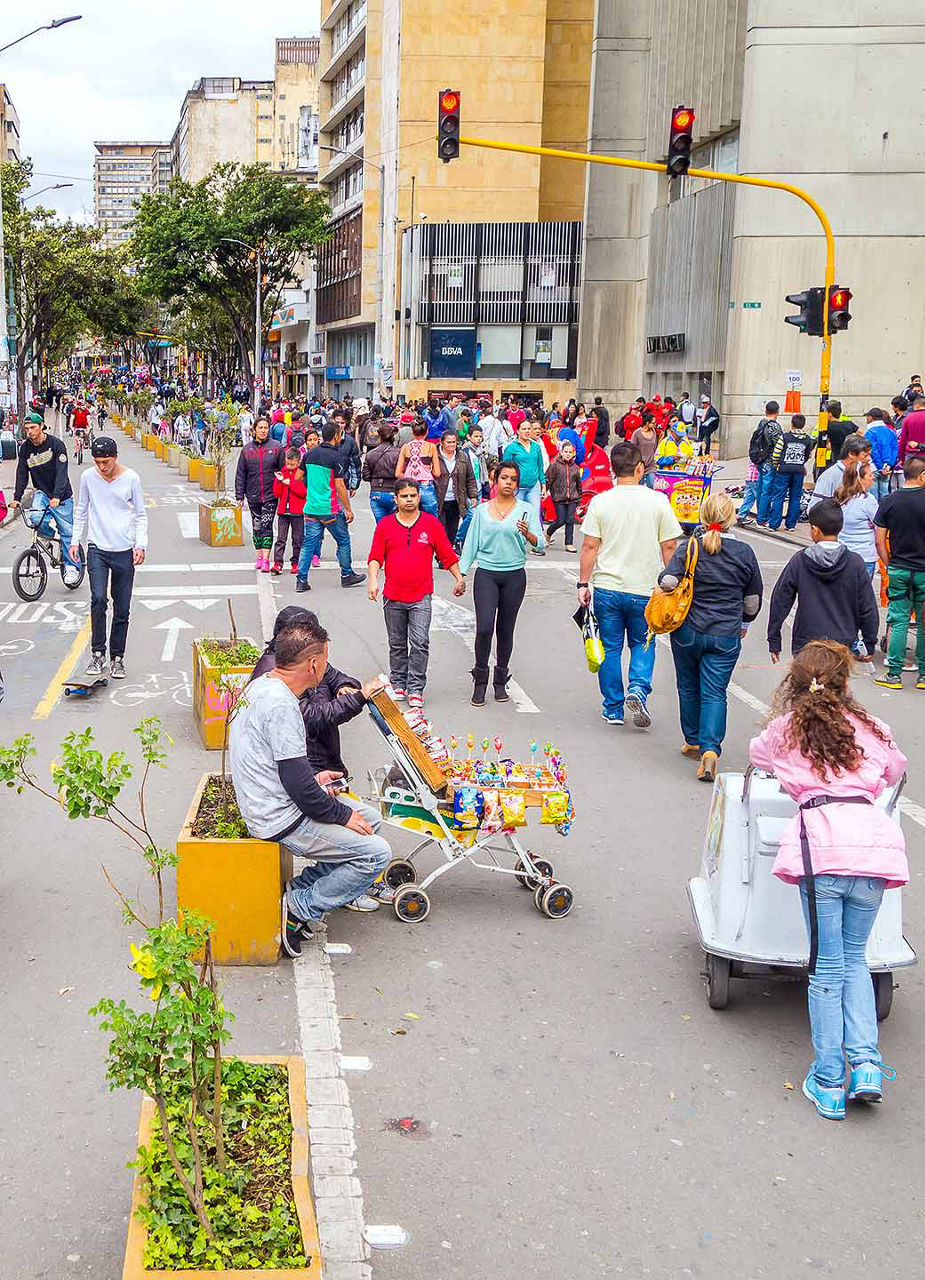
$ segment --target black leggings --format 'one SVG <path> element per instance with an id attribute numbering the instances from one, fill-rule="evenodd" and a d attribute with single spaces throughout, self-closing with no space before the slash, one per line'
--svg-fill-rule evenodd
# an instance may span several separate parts
<path id="1" fill-rule="evenodd" d="M 575 501 L 554 501 L 555 519 L 549 523 L 546 532 L 547 539 L 561 527 L 565 525 L 565 542 L 568 547 L 573 544 L 575 518 L 579 503 Z"/>
<path id="2" fill-rule="evenodd" d="M 476 616 L 475 663 L 477 668 L 487 668 L 490 662 L 492 635 L 496 633 L 496 665 L 504 670 L 508 669 L 513 648 L 514 630 L 518 613 L 524 598 L 526 589 L 526 570 L 496 571 L 478 568 L 473 581 L 473 594 Z"/>

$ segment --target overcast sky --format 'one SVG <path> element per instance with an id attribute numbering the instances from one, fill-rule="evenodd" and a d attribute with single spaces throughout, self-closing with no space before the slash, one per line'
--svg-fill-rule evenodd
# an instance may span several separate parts
<path id="1" fill-rule="evenodd" d="M 307 36 L 318 33 L 320 0 L 274 0 L 271 4 L 242 0 L 161 0 L 154 6 L 131 0 L 0 0 L 0 46 L 55 18 L 81 12 L 82 20 L 51 31 L 42 31 L 0 55 L 0 83 L 5 83 L 20 117 L 23 156 L 31 157 L 35 167 L 34 191 L 57 181 L 78 179 L 70 189 L 42 194 L 40 203 L 71 217 L 93 221 L 92 170 L 94 141 L 170 141 L 185 93 L 201 75 L 272 79 L 275 37 Z"/>

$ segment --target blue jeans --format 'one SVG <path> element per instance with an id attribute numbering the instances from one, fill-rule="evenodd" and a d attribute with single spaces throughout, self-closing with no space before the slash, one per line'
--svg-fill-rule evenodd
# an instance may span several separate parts
<path id="1" fill-rule="evenodd" d="M 758 496 L 759 480 L 757 479 L 753 481 L 747 481 L 744 486 L 742 498 L 738 510 L 738 518 L 743 519 L 750 513 L 757 500 Z"/>
<path id="2" fill-rule="evenodd" d="M 886 883 L 884 879 L 834 875 L 815 876 L 819 938 L 816 971 L 809 978 L 808 1005 L 815 1059 L 811 1070 L 817 1081 L 825 1087 L 840 1087 L 845 1081 L 845 1055 L 852 1066 L 865 1062 L 881 1062 L 873 986 L 865 955 L 866 945 L 881 902 Z M 804 918 L 809 931 L 808 903 L 805 879 L 800 882 Z"/>
<path id="3" fill-rule="evenodd" d="M 774 482 L 776 472 L 771 462 L 767 462 L 758 467 L 757 498 L 756 522 L 765 526 L 768 522 Z"/>
<path id="4" fill-rule="evenodd" d="M 655 472 L 646 472 L 642 479 L 642 484 L 651 489 L 655 488 Z"/>
<path id="5" fill-rule="evenodd" d="M 392 492 L 379 490 L 381 491 L 371 491 L 369 496 L 370 508 L 376 522 L 395 512 L 396 508 L 395 496 Z"/>
<path id="6" fill-rule="evenodd" d="M 878 473 L 875 480 L 875 492 L 879 502 L 891 491 L 891 485 L 894 478 L 893 473 L 886 475 Z"/>
<path id="7" fill-rule="evenodd" d="M 676 673 L 681 729 L 686 744 L 699 745 L 703 752 L 710 751 L 720 754 L 726 730 L 727 714 L 727 689 L 741 649 L 740 634 L 724 635 L 698 632 L 686 621 L 670 638 Z"/>
<path id="8" fill-rule="evenodd" d="M 646 647 L 647 629 L 644 613 L 649 597 L 595 587 L 593 594 L 593 604 L 605 653 L 604 661 L 598 671 L 599 683 L 603 704 L 603 710 L 606 715 L 623 715 L 625 694 L 622 673 L 622 657 L 625 641 L 630 651 L 627 692 L 636 693 L 645 701 L 651 691 L 651 684 L 656 655 L 655 642 Z"/>
<path id="9" fill-rule="evenodd" d="M 301 824 L 283 840 L 282 844 L 296 854 L 318 860 L 314 866 L 304 868 L 289 884 L 286 895 L 288 904 L 298 918 L 304 921 L 319 921 L 325 913 L 353 901 L 370 888 L 391 859 L 391 848 L 379 834 L 365 835 L 340 825 L 318 823 L 306 817 Z M 342 802 L 359 812 L 377 833 L 383 821 L 379 811 L 350 797 L 340 796 Z"/>
<path id="10" fill-rule="evenodd" d="M 523 487 L 518 487 L 516 493 L 517 497 L 532 506 L 536 514 L 538 521 L 541 521 L 541 486 L 538 481 L 531 486 Z"/>
<path id="11" fill-rule="evenodd" d="M 325 517 L 325 522 L 314 516 L 306 516 L 304 523 L 304 537 L 298 563 L 297 578 L 307 581 L 313 558 L 320 553 L 323 538 L 325 530 L 331 533 L 337 546 L 337 558 L 340 568 L 342 579 L 350 576 L 353 572 L 351 546 L 347 522 L 342 511 L 332 518 Z"/>
<path id="12" fill-rule="evenodd" d="M 783 517 L 785 498 L 787 502 L 786 528 L 791 531 L 795 528 L 799 518 L 804 476 L 802 472 L 796 473 L 775 473 L 771 481 L 771 498 L 769 516 L 770 527 L 775 530 L 780 527 Z"/>
<path id="13" fill-rule="evenodd" d="M 53 532 L 49 529 L 49 522 L 57 528 L 63 557 L 67 564 L 79 569 L 68 553 L 73 533 L 73 497 L 61 500 L 56 508 L 49 507 L 50 498 L 43 491 L 35 490 L 31 509 L 30 522 L 35 528 L 44 526 L 43 531 L 48 531 L 48 536 L 53 536 Z"/>
<path id="14" fill-rule="evenodd" d="M 420 509 L 432 515 L 438 516 L 438 506 L 435 487 L 433 481 L 428 481 L 420 483 Z"/>

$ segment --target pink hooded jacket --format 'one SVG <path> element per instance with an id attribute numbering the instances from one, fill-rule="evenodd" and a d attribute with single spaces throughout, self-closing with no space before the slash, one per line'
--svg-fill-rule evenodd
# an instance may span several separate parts
<path id="1" fill-rule="evenodd" d="M 900 887 L 910 880 L 904 838 L 900 826 L 878 806 L 833 804 L 803 811 L 815 874 L 875 877 L 886 879 L 888 888 Z M 799 804 L 820 795 L 864 795 L 876 800 L 885 788 L 898 782 L 906 771 L 907 759 L 892 740 L 890 729 L 881 721 L 875 721 L 888 737 L 882 742 L 864 723 L 854 720 L 855 736 L 863 757 L 856 771 L 821 779 L 798 748 L 785 744 L 784 737 L 790 714 L 774 719 L 750 745 L 750 759 L 757 768 L 774 773 L 784 790 Z M 796 883 L 804 876 L 800 840 L 800 814 L 793 818 L 782 835 L 772 873 L 785 882 Z"/>

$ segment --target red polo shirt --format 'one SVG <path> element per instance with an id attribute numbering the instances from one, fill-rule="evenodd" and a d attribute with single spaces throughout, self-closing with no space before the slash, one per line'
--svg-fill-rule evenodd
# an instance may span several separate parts
<path id="1" fill-rule="evenodd" d="M 377 522 L 368 560 L 383 564 L 385 572 L 384 598 L 407 603 L 415 603 L 432 594 L 434 589 L 433 562 L 435 556 L 443 569 L 448 569 L 459 560 L 439 520 L 427 512 L 420 512 L 413 526 L 402 525 L 394 513 Z"/>

